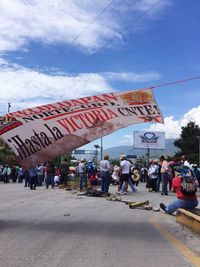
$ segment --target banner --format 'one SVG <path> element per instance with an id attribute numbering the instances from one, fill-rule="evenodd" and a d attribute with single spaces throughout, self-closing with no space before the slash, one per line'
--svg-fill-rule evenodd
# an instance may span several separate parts
<path id="1" fill-rule="evenodd" d="M 135 131 L 134 134 L 134 140 L 133 142 L 134 148 L 139 148 L 163 149 L 165 148 L 165 134 L 164 132 L 160 132 L 140 131 Z"/>
<path id="2" fill-rule="evenodd" d="M 141 90 L 111 93 L 107 93 L 99 95 L 64 101 L 35 107 L 13 112 L 1 117 L 0 135 L 3 140 L 13 149 L 14 153 L 18 156 L 22 166 L 27 167 L 35 165 L 72 151 L 94 140 L 109 134 L 119 129 L 132 124 L 147 122 L 163 123 L 163 117 L 156 102 L 151 88 Z"/>

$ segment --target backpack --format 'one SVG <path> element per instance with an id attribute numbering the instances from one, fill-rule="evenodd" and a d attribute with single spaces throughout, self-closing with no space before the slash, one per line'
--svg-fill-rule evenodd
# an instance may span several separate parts
<path id="1" fill-rule="evenodd" d="M 88 165 L 86 167 L 88 173 L 92 173 L 94 169 L 94 167 L 92 163 L 88 163 Z"/>
<path id="2" fill-rule="evenodd" d="M 196 179 L 191 175 L 193 174 L 185 174 L 187 175 L 182 175 L 181 180 L 181 187 L 180 189 L 183 194 L 189 195 L 194 194 L 197 190 L 197 186 Z"/>

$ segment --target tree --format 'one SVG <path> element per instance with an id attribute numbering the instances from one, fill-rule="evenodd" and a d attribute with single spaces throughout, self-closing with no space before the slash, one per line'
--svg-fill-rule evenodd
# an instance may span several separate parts
<path id="1" fill-rule="evenodd" d="M 187 155 L 187 156 L 191 162 L 198 162 L 199 145 L 199 141 L 198 136 L 200 136 L 200 127 L 197 125 L 192 121 L 190 121 L 186 126 L 182 127 L 181 126 L 181 131 L 180 138 L 174 141 L 174 145 L 179 149 L 178 155 L 183 154 Z"/>

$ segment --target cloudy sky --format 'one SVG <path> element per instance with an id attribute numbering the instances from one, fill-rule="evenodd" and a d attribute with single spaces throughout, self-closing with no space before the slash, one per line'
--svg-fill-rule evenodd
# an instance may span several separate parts
<path id="1" fill-rule="evenodd" d="M 48 103 L 108 92 L 131 90 L 164 84 L 200 76 L 200 18 L 200 0 L 186 0 L 177 1 L 169 0 L 74 0 L 50 0 L 46 1 L 34 0 L 2 0 L 0 6 L 0 115 L 8 112 L 8 102 L 12 103 L 9 111 L 13 111 Z M 155 96 L 165 119 L 165 124 L 138 124 L 116 132 L 103 139 L 104 148 L 125 144 L 132 144 L 132 131 L 145 130 L 165 131 L 167 138 L 178 138 L 182 127 L 192 120 L 200 125 L 200 79 L 193 79 L 188 81 L 160 87 L 154 89 Z M 91 149 L 94 143 L 99 144 L 100 140 L 97 140 L 86 147 Z"/>

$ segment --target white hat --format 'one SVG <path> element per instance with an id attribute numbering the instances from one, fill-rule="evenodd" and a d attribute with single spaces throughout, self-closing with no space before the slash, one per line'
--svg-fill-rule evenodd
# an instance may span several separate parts
<path id="1" fill-rule="evenodd" d="M 126 158 L 126 155 L 124 154 L 123 153 L 120 157 L 121 160 Z"/>

